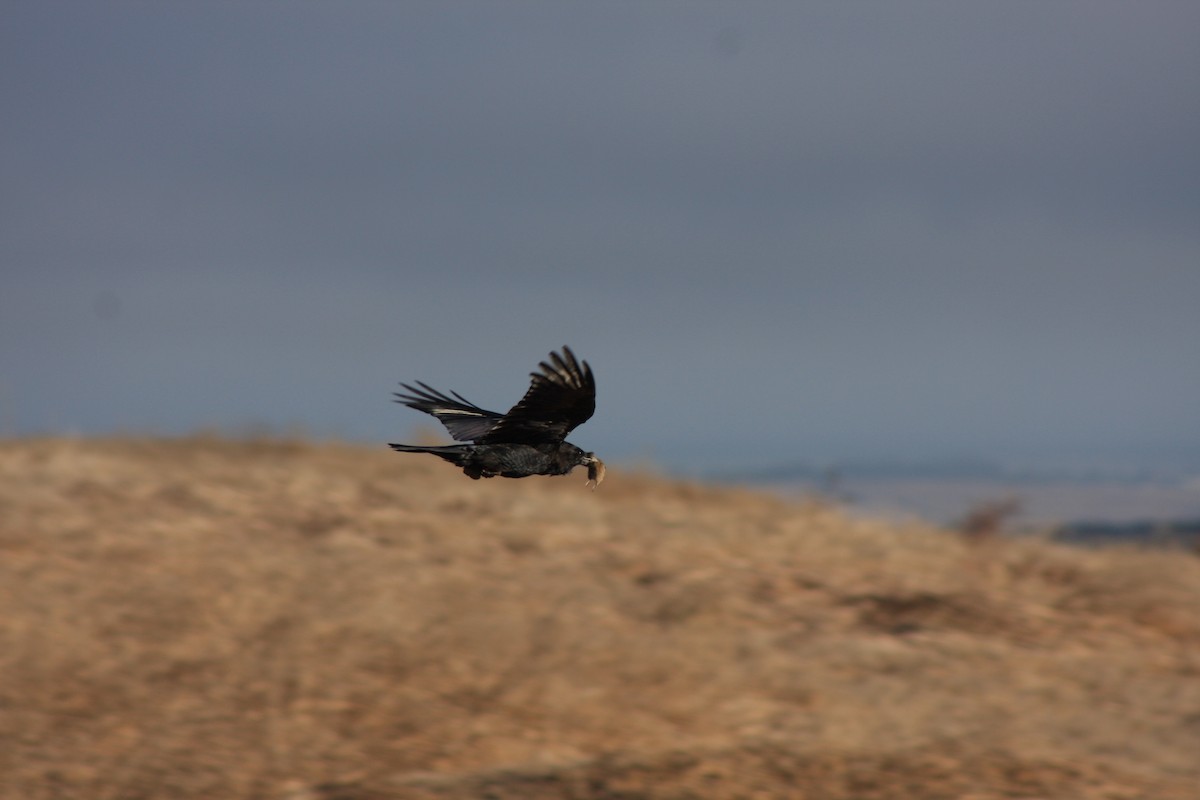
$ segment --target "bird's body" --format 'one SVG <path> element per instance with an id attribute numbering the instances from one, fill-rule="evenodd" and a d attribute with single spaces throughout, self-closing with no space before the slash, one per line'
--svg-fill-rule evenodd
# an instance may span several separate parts
<path id="1" fill-rule="evenodd" d="M 585 454 L 580 448 L 565 442 L 557 445 L 551 444 L 534 445 L 520 444 L 421 446 L 390 444 L 397 452 L 419 452 L 430 453 L 463 468 L 463 472 L 474 479 L 496 477 L 518 478 L 533 475 L 563 475 L 580 465 Z"/>
<path id="2" fill-rule="evenodd" d="M 488 411 L 471 403 L 455 392 L 450 397 L 418 381 L 417 387 L 402 384 L 409 394 L 396 394 L 398 402 L 437 417 L 456 440 L 471 443 L 436 446 L 389 444 L 397 452 L 416 452 L 433 454 L 459 467 L 472 479 L 499 477 L 519 478 L 534 475 L 565 475 L 577 466 L 588 466 L 589 484 L 593 487 L 603 480 L 605 468 L 600 459 L 565 440 L 566 434 L 592 416 L 595 405 L 595 383 L 589 364 L 578 362 L 569 348 L 564 347 L 561 354 L 551 352 L 549 362 L 540 363 L 541 371 L 533 373 L 530 388 L 520 402 L 505 414 Z"/>

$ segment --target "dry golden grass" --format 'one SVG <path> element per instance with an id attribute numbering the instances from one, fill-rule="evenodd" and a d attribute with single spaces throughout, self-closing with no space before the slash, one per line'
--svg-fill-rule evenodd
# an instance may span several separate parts
<path id="1" fill-rule="evenodd" d="M 0 443 L 0 795 L 6 798 L 278 798 L 290 800 L 405 798 L 1109 798 L 1195 799 L 1200 781 L 1200 559 L 1184 553 L 1075 550 L 1034 541 L 971 541 L 939 530 L 852 519 L 832 508 L 612 471 L 595 494 L 583 488 L 583 478 L 473 481 L 434 459 L 342 445 L 197 437 L 181 440 L 34 440 Z"/>

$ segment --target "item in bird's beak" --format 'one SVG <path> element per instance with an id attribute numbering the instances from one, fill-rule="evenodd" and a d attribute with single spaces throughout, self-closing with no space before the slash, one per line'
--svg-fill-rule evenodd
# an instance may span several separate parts
<path id="1" fill-rule="evenodd" d="M 588 464 L 588 480 L 586 485 L 593 490 L 604 480 L 606 469 L 604 464 L 600 459 L 593 457 Z"/>

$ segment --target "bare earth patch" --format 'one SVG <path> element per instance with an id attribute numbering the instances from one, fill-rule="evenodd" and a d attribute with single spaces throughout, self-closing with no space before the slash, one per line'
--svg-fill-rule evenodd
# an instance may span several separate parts
<path id="1" fill-rule="evenodd" d="M 1200 561 L 1186 552 L 1084 551 L 1033 541 L 969 541 L 937 529 L 852 519 L 833 508 L 613 470 L 595 494 L 583 488 L 583 478 L 472 481 L 436 461 L 349 445 L 195 437 L 186 439 L 28 440 L 0 442 L 0 796 L 8 798 L 283 798 L 290 800 L 405 798 L 1079 798 L 1193 800 L 1200 783 Z"/>

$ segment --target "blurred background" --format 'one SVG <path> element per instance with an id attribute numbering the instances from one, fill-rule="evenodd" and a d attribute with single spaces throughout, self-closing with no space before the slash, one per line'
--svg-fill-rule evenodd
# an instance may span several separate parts
<path id="1" fill-rule="evenodd" d="M 611 461 L 648 461 L 674 472 L 774 480 L 829 480 L 839 470 L 1161 478 L 1190 491 L 1175 516 L 1200 506 L 1200 76 L 1200 6 L 1185 3 L 839 4 L 274 3 L 8 2 L 0 32 L 0 265 L 0 434 L 183 433 L 200 429 L 292 431 L 373 443 L 410 437 L 426 419 L 389 401 L 398 381 L 419 379 L 503 411 L 525 392 L 528 373 L 549 350 L 568 343 L 598 374 L 598 415 L 571 439 Z"/>

